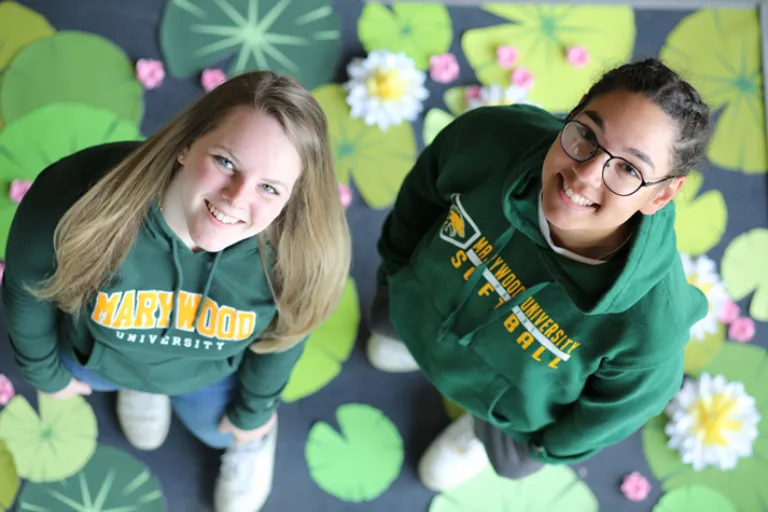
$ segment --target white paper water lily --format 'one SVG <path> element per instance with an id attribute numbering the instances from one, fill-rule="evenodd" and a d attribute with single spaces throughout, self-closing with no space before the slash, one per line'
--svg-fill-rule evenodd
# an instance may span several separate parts
<path id="1" fill-rule="evenodd" d="M 688 282 L 703 292 L 708 299 L 709 307 L 707 315 L 691 327 L 690 334 L 692 340 L 703 340 L 707 334 L 713 334 L 717 332 L 719 319 L 730 297 L 717 271 L 715 262 L 704 254 L 693 260 L 689 255 L 681 253 L 683 266 Z"/>
<path id="2" fill-rule="evenodd" d="M 350 80 L 343 86 L 348 91 L 347 102 L 351 109 L 351 118 L 362 118 L 367 125 L 378 125 L 381 130 L 387 130 L 389 126 L 396 126 L 405 121 L 414 121 L 423 108 L 423 102 L 430 94 L 424 86 L 426 74 L 416 68 L 412 59 L 403 53 L 394 53 L 382 50 L 377 50 L 369 53 L 365 59 L 359 58 L 352 60 L 347 68 Z"/>
<path id="3" fill-rule="evenodd" d="M 513 84 L 503 88 L 497 84 L 486 87 L 476 86 L 467 90 L 466 98 L 467 110 L 485 106 L 493 106 L 517 104 L 534 104 L 528 100 L 528 90 Z"/>
<path id="4" fill-rule="evenodd" d="M 729 382 L 721 375 L 712 377 L 707 373 L 703 373 L 698 380 L 687 380 L 666 409 L 666 414 L 670 419 L 665 428 L 665 433 L 669 436 L 668 447 L 679 451 L 683 462 L 691 465 L 696 472 L 710 465 L 723 470 L 735 469 L 739 458 L 751 456 L 752 452 L 752 445 L 758 434 L 757 428 L 760 418 L 753 398 L 747 395 L 742 382 Z"/>

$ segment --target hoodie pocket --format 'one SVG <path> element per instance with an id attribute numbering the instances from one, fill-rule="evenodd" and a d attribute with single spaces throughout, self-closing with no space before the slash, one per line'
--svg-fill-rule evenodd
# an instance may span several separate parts
<path id="1" fill-rule="evenodd" d="M 97 341 L 96 341 L 93 346 L 91 353 L 84 362 L 83 367 L 87 369 L 92 370 L 98 368 L 101 361 L 103 355 L 104 349 L 103 345 Z"/>

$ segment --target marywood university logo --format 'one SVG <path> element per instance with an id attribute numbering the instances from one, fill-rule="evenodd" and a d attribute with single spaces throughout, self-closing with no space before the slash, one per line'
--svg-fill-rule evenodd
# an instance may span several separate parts
<path id="1" fill-rule="evenodd" d="M 464 250 L 468 249 L 480 236 L 480 232 L 477 226 L 465 210 L 460 200 L 460 194 L 452 194 L 452 204 L 447 217 L 440 231 L 440 237 L 444 240 Z"/>

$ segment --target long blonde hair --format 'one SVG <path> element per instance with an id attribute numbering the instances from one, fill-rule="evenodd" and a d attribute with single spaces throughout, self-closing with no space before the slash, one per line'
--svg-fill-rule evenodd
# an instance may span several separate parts
<path id="1" fill-rule="evenodd" d="M 292 195 L 281 214 L 259 238 L 263 264 L 277 307 L 276 319 L 251 348 L 258 353 L 281 351 L 292 347 L 328 317 L 338 302 L 348 274 L 351 256 L 350 236 L 333 169 L 326 119 L 321 107 L 306 89 L 294 79 L 267 71 L 256 71 L 235 76 L 198 100 L 167 125 L 149 138 L 101 179 L 70 208 L 60 220 L 54 234 L 56 271 L 40 288 L 32 291 L 37 297 L 54 302 L 62 311 L 75 315 L 95 296 L 104 283 L 120 266 L 131 249 L 152 202 L 161 200 L 179 167 L 176 157 L 198 138 L 211 131 L 236 108 L 246 106 L 277 119 L 302 158 L 302 172 Z M 275 250 L 276 259 L 270 275 L 265 256 L 265 237 Z"/>

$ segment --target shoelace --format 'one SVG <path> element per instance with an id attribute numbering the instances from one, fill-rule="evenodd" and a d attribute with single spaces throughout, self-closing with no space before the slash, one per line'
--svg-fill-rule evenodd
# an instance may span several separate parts
<path id="1" fill-rule="evenodd" d="M 222 458 L 221 475 L 235 486 L 239 488 L 246 488 L 250 486 L 253 479 L 253 474 L 255 467 L 253 461 L 258 453 L 265 445 L 267 440 L 267 435 L 261 439 L 245 444 L 235 444 L 228 448 Z"/>

